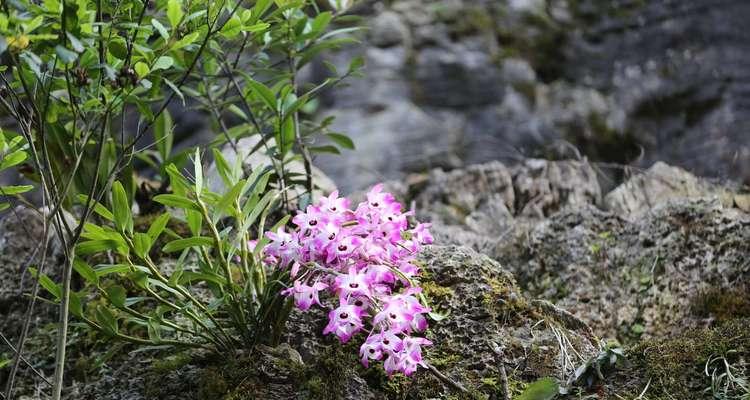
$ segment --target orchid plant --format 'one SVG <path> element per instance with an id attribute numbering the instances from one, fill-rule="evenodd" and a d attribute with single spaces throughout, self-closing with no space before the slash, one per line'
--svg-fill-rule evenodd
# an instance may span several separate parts
<path id="1" fill-rule="evenodd" d="M 341 343 L 346 343 L 356 334 L 366 331 L 368 336 L 360 348 L 361 362 L 366 368 L 371 360 L 384 360 L 384 368 L 389 377 L 398 371 L 409 376 L 420 366 L 427 367 L 421 355 L 421 346 L 433 344 L 427 339 L 413 334 L 426 330 L 428 324 L 425 315 L 430 312 L 418 283 L 419 268 L 414 261 L 422 246 L 433 242 L 428 224 L 418 223 L 410 230 L 408 218 L 414 213 L 404 211 L 391 193 L 383 192 L 382 185 L 376 185 L 367 194 L 367 199 L 351 210 L 349 200 L 334 192 L 295 216 L 292 221 L 296 228 L 289 232 L 282 226 L 275 232 L 267 232 L 266 237 L 272 241 L 264 248 L 264 264 L 290 270 L 294 283 L 282 294 L 293 297 L 296 307 L 306 312 L 314 305 L 322 306 L 321 293 L 326 293 L 331 302 L 327 325 L 322 333 L 336 335 Z"/>

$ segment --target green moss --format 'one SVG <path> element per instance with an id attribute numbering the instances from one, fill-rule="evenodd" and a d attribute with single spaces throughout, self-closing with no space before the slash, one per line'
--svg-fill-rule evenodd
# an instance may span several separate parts
<path id="1" fill-rule="evenodd" d="M 519 294 L 514 282 L 505 279 L 493 278 L 487 278 L 486 280 L 491 289 L 483 295 L 483 304 L 491 314 L 496 315 L 501 314 L 521 316 L 530 310 L 529 304 L 524 297 Z"/>
<path id="2" fill-rule="evenodd" d="M 711 318 L 719 323 L 739 318 L 750 318 L 750 291 L 745 288 L 729 288 L 713 287 L 699 292 L 691 301 L 691 313 L 696 316 L 704 318 Z"/>
<path id="3" fill-rule="evenodd" d="M 447 300 L 455 294 L 453 288 L 441 286 L 433 282 L 429 281 L 423 281 L 421 285 L 423 292 L 430 300 L 438 302 L 442 302 Z"/>
<path id="4" fill-rule="evenodd" d="M 186 351 L 164 358 L 159 358 L 154 361 L 151 367 L 151 371 L 156 374 L 160 375 L 165 374 L 178 369 L 190 363 L 193 357 Z"/>
<path id="5" fill-rule="evenodd" d="M 199 386 L 199 398 L 212 399 L 219 399 L 224 397 L 229 390 L 230 386 L 221 370 L 214 368 L 208 368 L 202 371 Z"/>
<path id="6" fill-rule="evenodd" d="M 711 356 L 726 356 L 730 361 L 750 357 L 750 332 L 747 328 L 750 324 L 750 318 L 732 321 L 716 328 L 691 330 L 675 338 L 645 341 L 633 347 L 626 355 L 631 364 L 630 375 L 641 375 L 639 386 L 651 381 L 650 397 L 694 398 L 710 385 L 710 379 L 704 375 L 704 365 Z M 632 388 L 632 393 L 636 393 L 638 388 Z"/>

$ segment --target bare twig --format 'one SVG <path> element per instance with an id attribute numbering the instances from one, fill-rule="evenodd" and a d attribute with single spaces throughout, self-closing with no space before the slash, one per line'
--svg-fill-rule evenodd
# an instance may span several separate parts
<path id="1" fill-rule="evenodd" d="M 23 349 L 28 332 L 39 289 L 39 279 L 35 279 L 31 297 L 24 320 L 22 329 L 16 345 L 17 350 L 14 357 L 13 362 L 6 386 L 5 393 L 5 398 L 11 399 L 15 377 L 21 361 Z M 48 230 L 48 226 L 45 219 L 43 219 L 43 230 L 44 242 L 41 264 L 40 262 L 37 274 L 39 276 L 43 273 L 46 263 L 46 259 L 48 251 L 50 236 Z M 34 261 L 32 257 L 29 262 Z"/>
<path id="2" fill-rule="evenodd" d="M 33 372 L 47 384 L 47 385 L 52 386 L 52 384 L 46 377 L 33 367 L 33 366 L 25 357 L 21 356 L 18 358 Z M 0 332 L 0 337 L 3 341 L 10 349 L 14 354 L 18 354 L 15 348 L 9 340 Z"/>
<path id="3" fill-rule="evenodd" d="M 497 344 L 493 343 L 491 347 L 492 351 L 499 357 L 498 367 L 500 374 L 500 381 L 502 397 L 502 400 L 511 400 L 509 389 L 508 379 L 507 374 L 505 367 L 505 361 L 503 349 Z"/>
<path id="4" fill-rule="evenodd" d="M 433 375 L 446 384 L 452 388 L 462 393 L 466 394 L 470 393 L 462 384 L 452 379 L 440 372 L 437 368 L 430 364 L 426 364 L 427 368 Z"/>

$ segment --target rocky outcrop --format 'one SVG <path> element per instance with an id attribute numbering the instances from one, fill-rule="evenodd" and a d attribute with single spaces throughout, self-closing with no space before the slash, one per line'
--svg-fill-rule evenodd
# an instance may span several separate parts
<path id="1" fill-rule="evenodd" d="M 593 169 L 585 162 L 527 160 L 521 166 L 509 168 L 497 162 L 449 172 L 435 171 L 406 192 L 417 192 L 414 198 L 420 217 L 432 221 L 438 242 L 468 245 L 500 261 L 512 271 L 520 282 L 533 296 L 549 300 L 580 317 L 594 328 L 594 332 L 601 337 L 615 337 L 626 342 L 642 338 L 671 336 L 690 326 L 696 327 L 748 315 L 750 303 L 744 300 L 750 288 L 750 260 L 748 256 L 750 233 L 750 218 L 740 200 L 747 196 L 735 185 L 723 185 L 693 176 L 682 169 L 658 163 L 602 197 Z"/>
<path id="2" fill-rule="evenodd" d="M 121 363 L 122 368 L 107 374 L 100 380 L 79 389 L 83 399 L 236 399 L 366 399 L 403 398 L 424 399 L 457 396 L 461 398 L 482 398 L 497 392 L 501 374 L 505 374 L 514 393 L 526 383 L 543 376 L 556 376 L 562 379 L 571 373 L 575 366 L 596 353 L 596 342 L 585 324 L 551 306 L 528 301 L 516 284 L 513 276 L 498 263 L 467 248 L 434 246 L 426 249 L 420 260 L 425 273 L 424 288 L 434 308 L 450 317 L 432 323 L 426 335 L 436 344 L 426 352 L 427 359 L 449 379 L 469 388 L 471 393 L 459 392 L 444 380 L 423 369 L 413 378 L 388 380 L 381 367 L 362 368 L 357 359 L 359 336 L 344 347 L 334 339 L 320 335 L 326 320 L 324 309 L 303 314 L 295 313 L 288 323 L 285 344 L 275 348 L 261 347 L 251 354 L 226 360 L 199 354 L 183 354 L 155 363 L 145 371 L 132 358 Z"/>
<path id="3" fill-rule="evenodd" d="M 724 348 L 727 360 L 740 363 L 750 345 L 743 329 L 750 314 L 750 215 L 742 208 L 743 188 L 698 178 L 678 168 L 659 164 L 603 196 L 593 167 L 584 161 L 526 160 L 510 168 L 497 161 L 448 172 L 437 170 L 389 185 L 401 200 L 416 207 L 418 218 L 431 221 L 438 245 L 426 248 L 419 261 L 424 274 L 423 287 L 434 309 L 448 318 L 432 321 L 426 336 L 435 343 L 424 355 L 443 377 L 422 369 L 411 379 L 388 379 L 380 367 L 361 368 L 357 356 L 359 339 L 342 347 L 335 339 L 320 335 L 326 322 L 325 310 L 292 313 L 282 345 L 224 357 L 203 353 L 160 353 L 145 363 L 143 353 L 119 354 L 90 378 L 92 358 L 72 349 L 71 370 L 77 381 L 68 391 L 70 398 L 143 400 L 148 399 L 274 399 L 491 398 L 506 387 L 515 396 L 537 378 L 549 376 L 566 385 L 569 394 L 592 391 L 609 396 L 636 397 L 651 380 L 653 394 L 694 392 L 711 384 L 702 367 Z M 20 241 L 20 225 L 34 229 L 34 218 L 4 226 L 2 248 L 22 254 L 32 248 Z M 36 333 L 31 339 L 37 360 L 53 344 Z M 599 362 L 624 355 L 628 363 L 607 364 L 601 377 L 594 371 Z M 599 338 L 615 338 L 628 347 L 624 350 L 605 346 Z M 456 381 L 470 393 L 459 392 Z"/>

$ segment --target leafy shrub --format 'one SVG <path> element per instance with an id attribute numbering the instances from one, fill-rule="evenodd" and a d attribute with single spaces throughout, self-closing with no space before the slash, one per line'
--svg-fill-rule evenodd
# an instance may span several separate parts
<path id="1" fill-rule="evenodd" d="M 60 399 L 69 309 L 99 329 L 129 341 L 145 341 L 131 330 L 146 329 L 149 343 L 171 340 L 184 344 L 235 347 L 237 340 L 221 331 L 228 320 L 247 342 L 274 336 L 249 333 L 253 325 L 267 327 L 268 315 L 259 312 L 279 307 L 275 277 L 269 281 L 256 269 L 255 250 L 239 244 L 240 254 L 229 252 L 249 227 L 262 232 L 274 195 L 288 211 L 292 208 L 290 189 L 300 185 L 312 193 L 312 155 L 318 152 L 339 152 L 336 146 L 311 146 L 315 136 L 324 134 L 339 147 L 352 148 L 349 138 L 329 131 L 330 119 L 318 124 L 302 119 L 299 113 L 313 110 L 316 95 L 356 73 L 363 63 L 356 58 L 342 74 L 331 67 L 331 78 L 309 85 L 300 84 L 297 71 L 325 51 L 351 42 L 356 27 L 329 28 L 334 21 L 346 22 L 341 10 L 321 11 L 313 0 L 258 0 L 251 3 L 204 0 L 119 0 L 106 2 L 90 0 L 20 0 L 3 3 L 0 14 L 0 51 L 5 65 L 0 66 L 0 109 L 9 116 L 28 147 L 27 177 L 39 184 L 53 226 L 64 251 L 66 265 L 59 283 L 42 276 L 40 282 L 60 300 L 60 323 L 52 399 Z M 177 169 L 189 152 L 173 153 L 173 122 L 167 108 L 177 102 L 209 113 L 219 136 L 208 146 L 235 145 L 239 138 L 256 135 L 259 144 L 251 150 L 267 153 L 271 169 L 256 166 L 252 172 L 232 167 L 231 183 L 221 195 L 206 191 L 196 173 L 194 185 L 188 185 Z M 130 205 L 136 193 L 135 159 L 152 166 L 162 181 L 160 192 L 169 194 L 159 200 L 189 199 L 180 206 L 193 236 L 180 239 L 186 254 L 200 253 L 200 269 L 220 268 L 221 279 L 202 270 L 170 275 L 175 280 L 165 282 L 150 268 L 148 251 L 171 216 L 161 216 L 148 232 L 134 232 Z M 143 290 L 166 290 L 170 298 L 128 299 L 124 285 L 103 285 L 103 277 L 114 270 L 123 273 Z M 73 270 L 83 277 L 106 302 L 101 306 L 84 307 L 86 293 L 70 292 Z M 207 304 L 181 286 L 198 280 L 220 294 L 220 303 Z M 93 269 L 80 257 L 102 253 L 118 257 L 118 263 L 108 269 Z M 133 306 L 150 301 L 161 303 L 151 315 L 140 314 Z M 237 218 L 243 216 L 231 237 L 220 218 Z M 305 167 L 304 176 L 288 172 L 288 164 L 301 159 Z M 20 140 L 3 141 L 3 150 L 16 154 Z M 235 279 L 230 257 L 240 256 L 240 278 Z M 153 274 L 144 284 L 141 266 Z M 63 209 L 75 213 L 74 224 L 64 215 Z M 96 220 L 110 220 L 112 224 L 92 224 L 89 219 Z M 18 193 L 27 186 L 5 189 Z M 20 164 L 3 161 L 2 168 Z M 214 254 L 208 254 L 209 238 Z"/>
<path id="2" fill-rule="evenodd" d="M 103 225 L 87 223 L 82 235 L 83 239 L 77 246 L 74 267 L 99 299 L 92 302 L 84 302 L 87 291 L 72 294 L 71 311 L 90 326 L 110 336 L 139 344 L 209 347 L 220 352 L 260 343 L 271 344 L 277 343 L 289 306 L 278 293 L 282 288 L 282 273 L 267 274 L 259 260 L 259 254 L 266 239 L 251 248 L 249 243 L 252 230 L 262 234 L 267 216 L 279 199 L 278 191 L 266 189 L 271 171 L 259 169 L 243 180 L 239 162 L 221 174 L 227 189 L 222 193 L 211 192 L 203 180 L 200 159 L 196 151 L 194 182 L 190 182 L 172 165 L 166 168 L 174 193 L 158 195 L 154 199 L 174 211 L 174 217 L 168 211 L 154 219 L 146 232 L 134 232 L 131 205 L 121 184 L 117 181 L 113 187 L 113 205 L 111 209 L 97 203 L 94 211 L 107 222 Z M 152 247 L 162 234 L 174 238 L 161 248 L 161 252 L 181 254 L 172 271 L 163 271 L 151 257 Z M 178 216 L 189 226 L 190 236 L 181 237 L 166 228 L 169 220 Z M 110 251 L 115 257 L 117 263 L 92 266 L 84 260 L 88 256 Z M 61 289 L 48 283 L 46 287 L 57 297 Z M 288 218 L 282 218 L 277 225 L 283 225 Z M 225 221 L 232 221 L 232 226 L 224 226 Z"/>
<path id="3" fill-rule="evenodd" d="M 29 157 L 25 149 L 28 147 L 23 137 L 16 135 L 6 134 L 0 130 L 0 173 L 24 162 Z M 0 185 L 0 199 L 19 195 L 28 192 L 34 188 L 30 185 L 20 185 L 6 186 Z M 10 203 L 6 201 L 0 201 L 0 213 L 10 207 Z"/>

